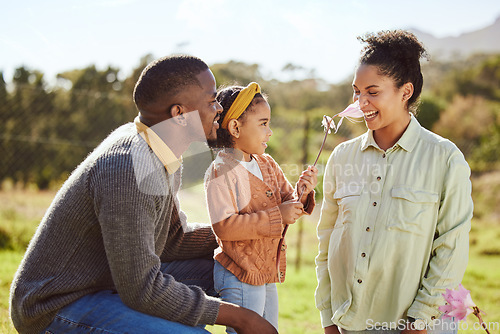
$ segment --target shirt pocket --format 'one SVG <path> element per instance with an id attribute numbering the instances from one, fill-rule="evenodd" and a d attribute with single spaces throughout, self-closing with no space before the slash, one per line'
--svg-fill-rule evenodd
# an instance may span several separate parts
<path id="1" fill-rule="evenodd" d="M 338 228 L 342 226 L 347 223 L 353 223 L 355 219 L 356 215 L 355 215 L 360 196 L 362 192 L 363 186 L 355 184 L 351 184 L 340 188 L 334 193 L 334 198 L 337 202 L 338 206 L 338 216 L 334 228 Z"/>
<path id="2" fill-rule="evenodd" d="M 387 226 L 388 230 L 395 230 L 420 235 L 429 235 L 429 226 L 433 226 L 432 235 L 437 221 L 437 203 L 440 197 L 437 193 L 430 191 L 417 189 L 406 186 L 398 186 L 392 188 L 391 193 L 392 198 Z"/>

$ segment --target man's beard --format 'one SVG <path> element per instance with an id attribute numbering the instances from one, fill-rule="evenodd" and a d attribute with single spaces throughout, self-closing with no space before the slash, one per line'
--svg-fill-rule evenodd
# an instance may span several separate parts
<path id="1" fill-rule="evenodd" d="M 217 139 L 207 139 L 206 141 L 209 148 L 216 148 L 217 146 L 216 147 L 217 143 Z"/>

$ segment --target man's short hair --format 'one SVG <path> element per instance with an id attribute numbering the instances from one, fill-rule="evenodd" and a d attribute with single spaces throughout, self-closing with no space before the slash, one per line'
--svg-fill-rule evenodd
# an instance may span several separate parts
<path id="1" fill-rule="evenodd" d="M 185 55 L 176 55 L 174 56 L 169 56 L 158 59 L 152 62 L 144 69 L 135 86 L 133 94 L 134 101 L 139 111 L 146 109 L 148 105 L 153 104 L 161 98 L 172 98 L 185 87 L 194 84 L 202 86 L 196 76 L 209 68 L 207 64 L 197 57 Z"/>

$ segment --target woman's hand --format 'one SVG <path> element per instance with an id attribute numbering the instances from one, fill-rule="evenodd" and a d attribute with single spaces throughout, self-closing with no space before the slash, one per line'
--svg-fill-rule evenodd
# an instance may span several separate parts
<path id="1" fill-rule="evenodd" d="M 401 334 L 427 334 L 427 330 L 423 329 L 425 330 L 410 329 L 406 329 L 402 331 L 401 330 Z"/>
<path id="2" fill-rule="evenodd" d="M 317 178 L 318 174 L 318 169 L 314 166 L 308 166 L 308 168 L 304 171 L 302 173 L 297 183 L 296 188 L 298 195 L 302 195 L 307 197 L 307 194 L 314 190 L 318 182 Z"/>
<path id="3" fill-rule="evenodd" d="M 332 325 L 332 326 L 325 327 L 324 329 L 324 333 L 327 334 L 340 334 L 340 332 L 337 326 L 336 325 Z"/>
<path id="4" fill-rule="evenodd" d="M 418 327 L 414 320 L 410 318 L 409 318 L 406 324 L 406 328 L 400 332 L 402 333 L 400 334 L 427 334 L 427 330 L 424 325 L 421 327 L 424 327 L 424 329 L 418 329 Z"/>

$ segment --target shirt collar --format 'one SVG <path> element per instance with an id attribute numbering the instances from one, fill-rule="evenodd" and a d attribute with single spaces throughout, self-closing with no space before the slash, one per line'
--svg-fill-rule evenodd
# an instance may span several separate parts
<path id="1" fill-rule="evenodd" d="M 145 141 L 162 163 L 166 169 L 169 174 L 175 173 L 180 167 L 182 162 L 182 158 L 177 158 L 170 148 L 167 145 L 153 130 L 140 121 L 139 115 L 134 120 L 135 125 L 138 133 Z"/>
<path id="2" fill-rule="evenodd" d="M 421 126 L 412 113 L 411 118 L 409 125 L 401 137 L 398 141 L 394 146 L 398 146 L 410 153 L 414 148 L 417 142 L 417 138 L 420 136 Z M 373 134 L 373 130 L 368 130 L 365 134 L 362 139 L 361 148 L 362 151 L 366 150 L 370 145 L 378 149 L 380 149 L 374 139 Z"/>

